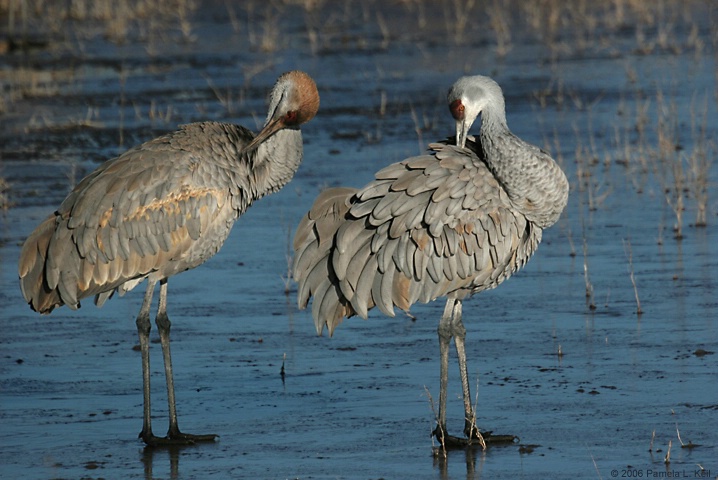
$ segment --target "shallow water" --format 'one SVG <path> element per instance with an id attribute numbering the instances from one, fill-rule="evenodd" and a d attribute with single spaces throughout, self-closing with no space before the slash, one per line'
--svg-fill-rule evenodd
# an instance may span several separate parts
<path id="1" fill-rule="evenodd" d="M 505 57 L 497 57 L 495 35 L 484 15 L 496 10 L 475 6 L 462 38 L 450 2 L 371 4 L 333 3 L 308 10 L 299 5 L 249 3 L 233 9 L 237 30 L 225 2 L 210 2 L 190 15 L 192 38 L 184 42 L 175 16 L 133 20 L 121 44 L 106 39 L 108 22 L 75 19 L 52 29 L 30 19 L 27 30 L 48 44 L 0 56 L 3 90 L 0 176 L 8 180 L 10 206 L 0 217 L 0 426 L 0 477 L 11 478 L 649 478 L 718 476 L 718 349 L 716 153 L 716 11 L 709 2 L 667 2 L 649 20 L 632 10 L 617 28 L 610 25 L 614 2 L 592 6 L 598 25 L 586 31 L 587 20 L 562 11 L 559 30 L 540 33 L 529 28 L 528 13 L 515 5 L 503 13 L 512 28 L 512 47 Z M 447 458 L 433 457 L 431 398 L 438 398 L 438 348 L 436 327 L 444 302 L 415 306 L 410 317 L 349 319 L 331 337 L 317 337 L 309 311 L 297 311 L 294 286 L 285 294 L 288 245 L 296 224 L 322 188 L 329 185 L 362 186 L 384 165 L 418 153 L 430 142 L 453 134 L 443 95 L 450 84 L 464 72 L 491 74 L 505 89 L 509 124 L 517 135 L 552 151 L 572 181 L 569 206 L 526 268 L 499 288 L 476 296 L 464 305 L 470 377 L 478 391 L 478 423 L 483 429 L 520 436 L 519 444 L 448 452 Z M 220 253 L 204 265 L 169 281 L 169 309 L 180 426 L 190 432 L 220 434 L 219 442 L 175 449 L 145 449 L 138 439 L 142 410 L 140 362 L 134 320 L 141 302 L 142 287 L 97 309 L 87 302 L 81 310 L 58 309 L 49 316 L 39 316 L 26 307 L 17 284 L 16 261 L 25 236 L 61 202 L 71 187 L 102 160 L 182 123 L 207 119 L 236 122 L 256 129 L 264 119 L 265 97 L 279 72 L 300 67 L 316 78 L 322 101 L 319 115 L 304 128 L 305 160 L 294 180 L 281 191 L 257 202 L 240 220 Z M 707 227 L 693 227 L 697 204 L 687 158 L 702 150 L 708 159 Z M 152 342 L 154 427 L 159 434 L 166 428 L 166 402 L 159 344 Z M 463 427 L 458 369 L 450 368 L 449 429 L 457 435 Z M 675 240 L 673 203 L 683 198 L 683 239 Z M 632 268 L 643 314 L 637 315 Z"/>

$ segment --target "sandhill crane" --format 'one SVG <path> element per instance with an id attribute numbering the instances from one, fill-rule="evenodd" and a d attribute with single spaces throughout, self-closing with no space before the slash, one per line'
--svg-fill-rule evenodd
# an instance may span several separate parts
<path id="1" fill-rule="evenodd" d="M 375 180 L 361 188 L 331 188 L 322 192 L 297 228 L 294 240 L 294 277 L 298 283 L 298 305 L 304 309 L 313 296 L 312 315 L 319 335 L 326 325 L 330 336 L 343 318 L 358 315 L 366 319 L 369 310 L 376 305 L 385 315 L 394 316 L 394 307 L 407 311 L 416 302 L 428 303 L 440 297 L 448 297 L 438 328 L 441 360 L 439 410 L 435 435 L 443 445 L 484 442 L 477 428 L 471 403 L 465 353 L 465 329 L 462 322 L 462 301 L 472 294 L 496 287 L 527 262 L 538 246 L 543 230 L 557 221 L 568 200 L 568 182 L 562 170 L 547 153 L 513 135 L 507 126 L 503 93 L 496 82 L 484 75 L 460 78 L 449 91 L 448 100 L 451 113 L 456 122 L 456 144 L 436 143 L 429 145 L 430 152 L 388 166 L 375 174 Z M 462 384 L 465 415 L 465 439 L 446 435 L 446 412 L 449 344 L 453 337 L 456 346 Z M 482 121 L 477 140 L 467 138 L 470 127 L 480 114 Z"/>
<path id="2" fill-rule="evenodd" d="M 61 204 L 59 208 L 34 230 L 23 245 L 19 262 L 19 275 L 23 295 L 34 311 L 49 313 L 56 307 L 66 305 L 73 309 L 79 308 L 81 299 L 95 295 L 95 304 L 100 306 L 117 291 L 122 295 L 146 279 L 147 289 L 136 321 L 141 349 L 143 380 L 143 427 L 139 436 L 149 445 L 180 444 L 214 440 L 216 435 L 185 435 L 178 428 L 170 349 L 170 322 L 166 312 L 168 277 L 198 266 L 218 252 L 238 217 L 256 200 L 279 189 L 292 179 L 301 162 L 303 153 L 300 125 L 311 120 L 318 111 L 319 98 L 315 83 L 307 73 L 292 70 L 279 77 L 270 95 L 269 111 L 264 126 L 257 135 L 242 126 L 212 122 L 195 123 L 140 145 L 106 162 L 82 180 Z M 156 321 L 163 351 L 169 407 L 169 429 L 166 437 L 154 436 L 151 426 L 149 349 L 150 306 L 157 281 L 160 293 Z"/>

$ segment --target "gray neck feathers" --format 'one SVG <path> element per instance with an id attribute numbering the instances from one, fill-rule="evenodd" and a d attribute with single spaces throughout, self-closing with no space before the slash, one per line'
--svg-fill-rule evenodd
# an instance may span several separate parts
<path id="1" fill-rule="evenodd" d="M 568 194 L 568 181 L 560 168 L 550 156 L 538 148 L 523 141 L 511 133 L 506 123 L 505 113 L 502 101 L 489 103 L 483 110 L 480 134 L 482 146 L 489 167 L 507 192 L 517 209 L 540 228 L 547 228 L 557 221 L 567 202 Z"/>
<path id="2" fill-rule="evenodd" d="M 254 198 L 260 198 L 264 195 L 278 191 L 291 180 L 299 167 L 303 157 L 302 138 L 300 129 L 285 128 L 277 132 L 259 146 L 252 157 L 251 168 L 252 189 Z"/>

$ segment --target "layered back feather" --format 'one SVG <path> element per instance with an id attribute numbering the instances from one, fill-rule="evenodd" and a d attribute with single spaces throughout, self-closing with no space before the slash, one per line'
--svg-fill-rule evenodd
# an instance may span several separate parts
<path id="1" fill-rule="evenodd" d="M 369 310 L 376 306 L 386 315 L 394 316 L 394 307 L 407 311 L 416 302 L 426 303 L 444 295 L 461 299 L 470 294 L 495 287 L 524 265 L 536 249 L 541 239 L 542 229 L 525 217 L 487 167 L 480 144 L 469 142 L 466 149 L 447 144 L 431 144 L 429 153 L 391 165 L 377 173 L 374 180 L 361 189 L 335 188 L 324 191 L 298 226 L 294 241 L 294 277 L 299 284 L 298 303 L 300 308 L 306 307 L 310 298 L 314 296 L 312 310 L 318 334 L 327 326 L 330 335 L 342 319 L 357 314 L 366 319 Z"/>
<path id="2" fill-rule="evenodd" d="M 56 211 L 31 233 L 22 248 L 18 268 L 23 296 L 34 310 L 47 314 L 60 304 L 79 309 L 81 299 L 95 295 L 99 306 L 116 291 L 124 293 L 152 274 L 159 280 L 199 265 L 216 253 L 227 237 L 235 220 L 257 199 L 280 188 L 291 179 L 301 162 L 302 140 L 298 129 L 283 129 L 258 149 L 245 154 L 240 152 L 254 137 L 253 133 L 240 126 L 210 122 L 184 125 L 180 130 L 140 145 L 105 163 L 81 181 Z"/>

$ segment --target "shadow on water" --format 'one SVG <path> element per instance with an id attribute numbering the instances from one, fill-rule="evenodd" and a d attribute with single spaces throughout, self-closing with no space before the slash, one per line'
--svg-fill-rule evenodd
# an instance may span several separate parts
<path id="1" fill-rule="evenodd" d="M 208 444 L 203 444 L 193 445 L 152 447 L 146 446 L 139 451 L 139 460 L 142 466 L 143 476 L 144 480 L 168 479 L 178 479 L 187 477 L 187 468 L 182 469 L 182 465 L 194 461 L 195 454 L 205 448 L 210 449 L 216 447 L 210 443 Z"/>
<path id="2" fill-rule="evenodd" d="M 0 478 L 554 478 L 665 477 L 718 476 L 717 358 L 718 210 L 715 197 L 718 126 L 715 66 L 718 24 L 714 2 L 667 0 L 654 10 L 638 2 L 518 2 L 223 2 L 98 2 L 41 2 L 24 12 L 16 2 L 0 2 L 0 82 L 0 423 Z M 445 102 L 447 86 L 464 73 L 490 74 L 504 87 L 509 127 L 519 136 L 550 151 L 571 179 L 571 198 L 562 219 L 544 234 L 540 249 L 525 269 L 495 290 L 481 293 L 464 304 L 469 370 L 480 427 L 519 435 L 521 444 L 449 451 L 446 457 L 432 455 L 434 419 L 429 395 L 438 395 L 439 358 L 436 329 L 443 302 L 417 306 L 410 317 L 349 319 L 331 337 L 317 337 L 310 313 L 295 309 L 296 289 L 288 277 L 287 259 L 295 226 L 322 188 L 339 185 L 361 187 L 382 167 L 422 151 L 427 143 L 455 133 Z M 258 130 L 266 111 L 266 94 L 279 73 L 296 67 L 312 74 L 322 95 L 319 115 L 304 129 L 304 161 L 294 180 L 279 192 L 261 199 L 241 218 L 221 251 L 204 265 L 169 282 L 177 405 L 182 428 L 219 433 L 219 442 L 182 448 L 148 449 L 136 439 L 142 416 L 142 383 L 135 320 L 142 297 L 141 288 L 96 310 L 88 301 L 81 310 L 58 309 L 47 317 L 34 314 L 24 303 L 17 284 L 16 262 L 25 236 L 60 204 L 74 184 L 108 158 L 183 123 L 204 120 L 230 121 Z M 164 428 L 167 414 L 159 345 L 152 343 L 153 421 Z M 464 427 L 458 372 L 450 367 L 448 430 L 456 435 Z"/>
<path id="3" fill-rule="evenodd" d="M 157 478 L 165 478 L 176 479 L 181 478 L 180 473 L 180 459 L 182 455 L 182 450 L 188 448 L 188 446 L 172 446 L 163 448 L 146 447 L 142 450 L 141 461 L 144 468 L 144 478 L 147 480 L 153 480 Z M 160 464 L 158 469 L 159 471 L 155 477 L 155 464 Z"/>
<path id="4" fill-rule="evenodd" d="M 456 457 L 451 459 L 453 462 L 460 463 L 465 460 L 466 472 L 466 478 L 471 479 L 480 478 L 483 464 L 486 458 L 486 452 L 479 447 L 466 447 L 463 452 L 457 451 L 453 451 L 445 455 L 440 453 L 434 453 L 434 468 L 439 470 L 441 480 L 447 480 L 451 478 L 458 478 L 455 474 L 449 476 L 449 456 Z"/>

